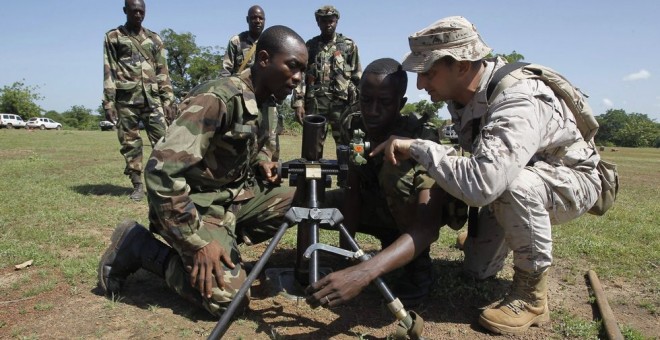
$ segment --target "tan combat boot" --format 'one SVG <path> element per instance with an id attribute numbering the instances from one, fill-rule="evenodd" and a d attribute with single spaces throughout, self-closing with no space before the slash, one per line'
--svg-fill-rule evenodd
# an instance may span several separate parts
<path id="1" fill-rule="evenodd" d="M 550 321 L 547 297 L 548 268 L 539 273 L 530 273 L 524 272 L 518 268 L 514 268 L 515 271 L 511 291 L 497 306 L 484 310 L 479 319 L 479 323 L 488 330 L 500 334 L 512 334 L 517 335 L 526 331 L 530 326 L 543 324 Z"/>

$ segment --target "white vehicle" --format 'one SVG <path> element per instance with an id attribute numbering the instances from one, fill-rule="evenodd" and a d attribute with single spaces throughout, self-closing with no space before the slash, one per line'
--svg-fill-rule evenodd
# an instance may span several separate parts
<path id="1" fill-rule="evenodd" d="M 27 124 L 27 128 L 33 129 L 34 128 L 38 128 L 42 130 L 49 129 L 53 129 L 60 130 L 62 129 L 62 125 L 60 123 L 56 122 L 49 118 L 41 118 L 33 117 L 28 120 Z"/>
<path id="2" fill-rule="evenodd" d="M 116 128 L 115 124 L 110 121 L 105 120 L 99 122 L 99 126 L 102 131 L 107 131 L 116 130 Z"/>
<path id="3" fill-rule="evenodd" d="M 458 136 L 454 128 L 453 124 L 446 126 L 443 129 L 443 137 L 449 139 L 451 143 L 457 143 L 458 141 Z"/>
<path id="4" fill-rule="evenodd" d="M 0 127 L 3 127 L 8 129 L 17 128 L 26 128 L 27 124 L 20 116 L 13 114 L 5 113 L 1 113 L 0 116 Z"/>

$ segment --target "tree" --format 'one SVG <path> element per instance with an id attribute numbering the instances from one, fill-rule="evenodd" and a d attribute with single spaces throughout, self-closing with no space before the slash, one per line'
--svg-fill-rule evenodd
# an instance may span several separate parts
<path id="1" fill-rule="evenodd" d="M 217 77 L 222 67 L 223 49 L 216 47 L 197 46 L 194 34 L 187 32 L 181 33 L 177 33 L 171 29 L 164 29 L 160 33 L 168 53 L 168 66 L 176 99 L 177 98 L 182 98 L 193 88 L 203 82 Z"/>
<path id="2" fill-rule="evenodd" d="M 10 86 L 4 86 L 0 91 L 0 112 L 10 113 L 19 115 L 26 120 L 30 118 L 39 116 L 43 110 L 34 102 L 44 98 L 37 92 L 39 88 L 38 86 L 26 86 L 23 81 L 14 82 L 11 86 Z"/>
<path id="3" fill-rule="evenodd" d="M 200 47 L 200 50 L 198 54 L 192 58 L 188 72 L 192 81 L 193 87 L 201 83 L 218 77 L 223 64 L 223 52 L 224 48 L 215 47 Z"/>
<path id="4" fill-rule="evenodd" d="M 658 140 L 660 140 L 660 124 L 652 120 L 645 114 L 635 113 L 627 114 L 623 109 L 610 109 L 604 115 L 595 116 L 600 126 L 595 138 L 596 143 L 600 145 L 614 145 L 628 147 L 646 147 L 657 146 Z"/>
<path id="5" fill-rule="evenodd" d="M 429 121 L 436 125 L 438 127 L 442 127 L 443 122 L 438 116 L 438 112 L 443 106 L 444 108 L 445 103 L 441 101 L 436 103 L 430 102 L 426 100 L 422 100 L 414 103 L 406 103 L 400 112 L 405 115 L 415 113 L 421 116 L 429 116 Z"/>
<path id="6" fill-rule="evenodd" d="M 638 113 L 630 113 L 628 117 L 627 121 L 623 128 L 615 134 L 615 140 L 617 145 L 629 147 L 649 147 L 654 145 L 656 139 L 660 138 L 660 124 L 654 122 L 647 117 L 647 115 Z"/>
<path id="7" fill-rule="evenodd" d="M 281 102 L 283 103 L 277 105 L 278 114 L 283 117 L 283 121 L 284 129 L 288 131 L 297 132 L 302 132 L 302 125 L 298 122 L 294 111 L 291 107 L 290 96 Z"/>
<path id="8" fill-rule="evenodd" d="M 98 129 L 98 125 L 96 119 L 92 115 L 92 110 L 87 108 L 83 106 L 74 105 L 68 110 L 62 113 L 63 124 L 78 130 L 89 130 Z"/>
<path id="9" fill-rule="evenodd" d="M 495 54 L 498 56 L 503 58 L 509 63 L 518 62 L 524 60 L 524 56 L 523 55 L 518 53 L 514 50 L 509 54 Z"/>
<path id="10" fill-rule="evenodd" d="M 53 110 L 48 110 L 43 116 L 59 122 L 63 121 L 62 117 L 58 112 Z"/>
<path id="11" fill-rule="evenodd" d="M 600 145 L 615 144 L 615 136 L 617 132 L 622 130 L 626 123 L 628 117 L 625 111 L 621 109 L 609 109 L 606 113 L 595 117 L 599 125 L 599 129 L 595 137 L 595 142 Z"/>

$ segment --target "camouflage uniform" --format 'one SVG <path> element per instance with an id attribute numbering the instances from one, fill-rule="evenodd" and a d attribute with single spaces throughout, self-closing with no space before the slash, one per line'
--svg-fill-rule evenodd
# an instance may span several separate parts
<path id="1" fill-rule="evenodd" d="M 225 77 L 239 73 L 239 68 L 246 58 L 251 48 L 258 42 L 250 36 L 249 31 L 246 31 L 234 36 L 229 40 L 223 59 L 223 68 L 220 72 L 220 76 Z M 256 51 L 252 53 L 252 54 L 244 69 L 250 68 L 254 63 Z"/>
<path id="2" fill-rule="evenodd" d="M 238 77 L 219 78 L 199 86 L 179 105 L 182 114 L 169 128 L 165 137 L 154 149 L 145 169 L 145 177 L 150 207 L 150 228 L 162 236 L 180 256 L 171 261 L 165 275 L 168 285 L 180 294 L 202 304 L 209 312 L 218 315 L 224 311 L 246 278 L 245 271 L 240 265 L 240 255 L 237 244 L 248 239 L 255 243 L 270 239 L 284 220 L 283 216 L 291 204 L 294 190 L 290 188 L 269 186 L 256 179 L 255 173 L 258 162 L 271 160 L 273 152 L 271 140 L 275 128 L 273 112 L 274 101 L 258 108 L 250 77 L 251 73 L 248 69 Z M 225 270 L 224 279 L 228 284 L 225 291 L 215 287 L 211 298 L 201 298 L 199 292 L 191 288 L 185 267 L 192 265 L 193 254 L 213 240 L 217 240 L 231 255 L 232 261 L 238 265 L 235 270 Z"/>
<path id="3" fill-rule="evenodd" d="M 406 160 L 397 165 L 384 161 L 382 153 L 373 157 L 369 157 L 366 164 L 353 166 L 350 170 L 355 172 L 359 178 L 360 184 L 361 207 L 360 220 L 357 231 L 378 237 L 386 247 L 397 238 L 403 230 L 407 230 L 407 223 L 412 222 L 410 207 L 415 206 L 419 191 L 430 189 L 435 186 L 435 182 L 421 165 L 411 159 Z M 428 140 L 439 143 L 439 136 L 437 130 L 433 125 L 421 121 L 415 115 L 411 114 L 400 117 L 396 124 L 397 128 L 392 135 Z M 438 229 L 446 222 L 454 229 L 460 229 L 467 219 L 467 207 L 461 202 L 452 198 L 444 205 L 443 221 L 438 221 Z M 328 193 L 326 197 L 328 206 L 342 207 L 344 189 L 339 189 Z M 354 129 L 357 125 L 353 125 L 350 129 Z M 361 121 L 356 124 L 361 125 Z"/>
<path id="4" fill-rule="evenodd" d="M 164 134 L 167 126 L 165 121 L 163 107 L 170 105 L 173 101 L 174 97 L 166 60 L 166 51 L 162 41 L 156 33 L 144 28 L 134 38 L 140 42 L 143 49 L 149 53 L 148 61 L 129 37 L 127 28 L 120 26 L 105 33 L 104 48 L 104 95 L 102 103 L 104 109 L 115 111 L 118 119 L 117 126 L 118 137 L 121 145 L 120 153 L 124 156 L 126 163 L 125 174 L 129 175 L 133 172 L 138 174 L 142 172 L 142 152 L 143 144 L 138 126 L 139 120 L 143 123 L 152 147 Z"/>
<path id="5" fill-rule="evenodd" d="M 305 77 L 294 93 L 292 107 L 296 108 L 304 104 L 306 115 L 313 114 L 323 115 L 332 129 L 332 134 L 335 142 L 339 142 L 340 136 L 340 115 L 351 104 L 358 99 L 357 90 L 362 73 L 357 45 L 353 40 L 337 32 L 329 42 L 325 43 L 320 35 L 305 42 L 309 52 L 309 62 Z M 324 6 L 328 10 L 321 16 L 332 15 L 340 15 L 332 6 Z"/>
<path id="6" fill-rule="evenodd" d="M 486 87 L 494 72 L 505 63 L 500 59 L 489 59 L 484 61 L 485 70 L 478 88 L 472 100 L 463 107 L 452 101 L 448 101 L 448 108 L 458 133 L 460 145 L 472 154 L 470 158 L 458 156 L 454 148 L 420 140 L 414 141 L 410 149 L 411 156 L 426 168 L 441 188 L 470 205 L 481 207 L 476 238 L 468 237 L 465 246 L 465 269 L 479 279 L 494 275 L 500 270 L 509 251 L 514 252 L 514 266 L 526 272 L 536 272 L 548 267 L 552 262 L 552 244 L 551 225 L 566 222 L 579 216 L 589 210 L 598 197 L 601 189 L 600 181 L 595 168 L 600 157 L 591 146 L 567 151 L 566 147 L 583 141 L 572 113 L 542 80 L 523 80 L 506 89 L 488 105 L 486 98 Z M 479 131 L 473 139 L 473 130 Z"/>

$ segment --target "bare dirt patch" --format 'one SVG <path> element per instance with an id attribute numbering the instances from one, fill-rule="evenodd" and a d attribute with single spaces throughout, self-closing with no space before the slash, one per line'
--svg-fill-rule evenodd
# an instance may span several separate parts
<path id="1" fill-rule="evenodd" d="M 36 269 L 31 268 L 24 272 L 16 272 L 6 269 L 0 272 L 0 297 L 0 338 L 29 337 L 61 339 L 76 338 L 101 338 L 105 339 L 144 338 L 175 339 L 208 337 L 217 321 L 202 310 L 192 306 L 171 292 L 162 280 L 147 272 L 140 271 L 131 277 L 122 296 L 113 300 L 102 296 L 95 284 L 71 286 L 61 282 L 52 290 L 28 299 L 11 290 L 12 284 Z M 226 333 L 225 339 L 384 339 L 396 329 L 394 319 L 375 288 L 366 289 L 361 295 L 346 305 L 329 309 L 311 309 L 304 301 L 273 294 L 265 284 L 263 275 L 253 286 L 249 311 L 237 317 Z M 510 272 L 503 273 L 502 277 L 485 282 L 463 281 L 450 281 L 461 286 L 447 287 L 447 277 L 460 275 L 461 255 L 456 249 L 443 250 L 434 247 L 434 270 L 438 279 L 431 295 L 425 303 L 413 309 L 425 319 L 424 336 L 429 339 L 484 339 L 493 337 L 476 323 L 481 308 L 488 305 L 494 297 L 502 297 L 510 284 Z M 641 301 L 658 302 L 657 287 L 645 287 L 642 283 L 619 281 L 613 282 L 601 281 L 619 323 L 631 326 L 649 338 L 660 334 L 660 318 L 639 305 Z M 590 302 L 589 290 L 582 271 L 564 267 L 559 260 L 551 275 L 549 290 L 551 312 L 562 310 L 583 320 L 592 320 L 597 314 Z M 564 337 L 553 328 L 560 321 L 553 319 L 550 324 L 530 329 L 521 339 L 542 339 Z M 269 262 L 268 267 L 286 267 L 295 252 L 291 249 L 278 249 Z M 246 261 L 255 262 L 266 245 L 258 245 L 245 252 Z M 323 262 L 332 264 L 332 259 L 322 257 Z M 394 274 L 388 280 L 397 280 Z M 481 288 L 487 286 L 487 295 Z"/>

